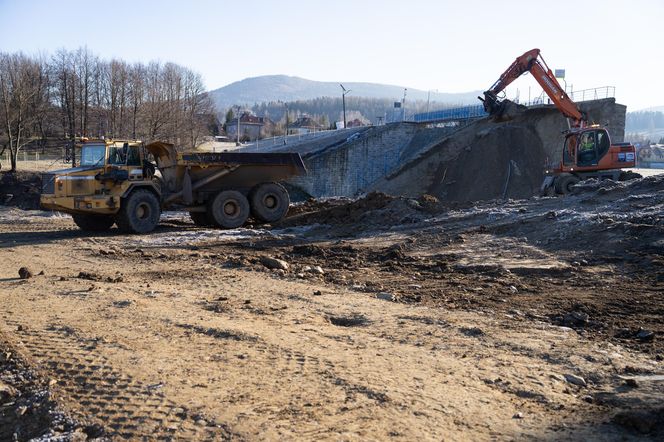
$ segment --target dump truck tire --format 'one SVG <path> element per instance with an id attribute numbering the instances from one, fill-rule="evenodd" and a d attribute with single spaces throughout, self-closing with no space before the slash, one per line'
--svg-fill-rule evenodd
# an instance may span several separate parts
<path id="1" fill-rule="evenodd" d="M 72 217 L 75 223 L 81 230 L 88 231 L 92 231 L 97 232 L 106 231 L 111 228 L 111 227 L 115 221 L 113 216 L 96 215 L 78 214 L 72 214 Z"/>
<path id="2" fill-rule="evenodd" d="M 212 225 L 213 224 L 209 221 L 208 214 L 205 212 L 189 212 L 191 218 L 195 225 L 201 227 L 207 227 Z"/>
<path id="3" fill-rule="evenodd" d="M 116 223 L 121 231 L 129 233 L 146 233 L 152 231 L 157 226 L 160 216 L 160 207 L 158 199 L 155 194 L 148 190 L 142 189 L 137 189 L 130 194 L 123 202 L 116 219 Z"/>
<path id="4" fill-rule="evenodd" d="M 570 194 L 572 191 L 572 186 L 576 184 L 580 181 L 579 177 L 572 175 L 565 175 L 563 176 L 559 176 L 556 181 L 555 185 L 557 193 L 564 195 Z"/>
<path id="5" fill-rule="evenodd" d="M 216 226 L 229 229 L 233 228 L 237 228 L 243 225 L 246 221 L 249 215 L 250 211 L 249 203 L 247 199 L 241 192 L 233 190 L 227 190 L 219 193 L 211 200 L 208 206 L 208 217 L 213 221 Z"/>
<path id="6" fill-rule="evenodd" d="M 289 195 L 286 189 L 278 183 L 269 182 L 257 185 L 250 193 L 250 198 L 251 213 L 253 217 L 260 221 L 269 223 L 278 221 L 285 216 L 288 210 L 290 203 Z"/>

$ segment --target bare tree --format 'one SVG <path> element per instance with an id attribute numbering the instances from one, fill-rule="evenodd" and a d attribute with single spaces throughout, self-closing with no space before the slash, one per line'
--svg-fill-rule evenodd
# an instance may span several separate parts
<path id="1" fill-rule="evenodd" d="M 188 147 L 193 148 L 197 146 L 203 133 L 207 130 L 208 118 L 213 112 L 213 104 L 206 91 L 201 77 L 198 73 L 185 69 L 183 73 L 184 94 L 181 108 L 184 115 L 184 129 L 188 142 Z"/>
<path id="2" fill-rule="evenodd" d="M 186 148 L 196 147 L 202 140 L 203 135 L 210 132 L 216 120 L 212 103 L 206 92 L 201 76 L 188 68 L 172 63 L 152 62 L 146 65 L 139 63 L 131 65 L 122 60 L 101 60 L 85 47 L 72 51 L 61 49 L 48 59 L 44 57 L 31 57 L 20 54 L 0 54 L 0 155 L 8 149 L 12 154 L 12 169 L 16 168 L 16 156 L 19 149 L 32 139 L 40 136 L 43 147 L 47 137 L 59 132 L 59 137 L 69 138 L 73 165 L 76 160 L 73 147 L 78 137 L 103 137 L 169 141 Z"/>
<path id="3" fill-rule="evenodd" d="M 10 155 L 11 171 L 16 171 L 16 162 L 19 151 L 30 139 L 30 129 L 34 126 L 37 119 L 35 109 L 41 108 L 41 101 L 45 97 L 44 93 L 46 89 L 44 68 L 39 62 L 28 57 L 21 53 L 11 54 L 0 53 L 0 117 L 2 121 L 4 134 L 7 138 Z"/>

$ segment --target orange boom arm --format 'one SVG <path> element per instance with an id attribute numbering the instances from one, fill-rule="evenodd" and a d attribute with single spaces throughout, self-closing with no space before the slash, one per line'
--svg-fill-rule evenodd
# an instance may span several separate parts
<path id="1" fill-rule="evenodd" d="M 585 127 L 587 122 L 585 117 L 561 86 L 541 56 L 539 49 L 531 49 L 516 59 L 494 84 L 490 89 L 484 92 L 484 98 L 479 99 L 483 101 L 485 110 L 492 115 L 500 113 L 503 107 L 501 102 L 498 98 L 498 94 L 519 77 L 526 72 L 530 72 L 563 115 L 569 119 L 572 127 Z"/>

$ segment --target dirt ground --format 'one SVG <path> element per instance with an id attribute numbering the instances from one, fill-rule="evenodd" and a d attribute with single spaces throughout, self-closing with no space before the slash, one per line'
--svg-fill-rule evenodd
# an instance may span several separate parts
<path id="1" fill-rule="evenodd" d="M 628 183 L 587 183 L 570 197 L 446 205 L 426 196 L 416 200 L 372 194 L 360 200 L 314 201 L 294 207 L 289 217 L 279 225 L 225 231 L 196 228 L 185 213 L 165 213 L 158 229 L 149 235 L 91 234 L 78 231 L 68 216 L 0 206 L 0 341 L 3 369 L 0 379 L 0 440 L 25 440 L 40 434 L 43 440 L 127 439 L 256 440 L 294 439 L 301 440 L 659 440 L 664 431 L 664 324 L 664 225 L 664 177 L 652 177 Z M 28 266 L 32 277 L 19 278 L 19 268 Z"/>

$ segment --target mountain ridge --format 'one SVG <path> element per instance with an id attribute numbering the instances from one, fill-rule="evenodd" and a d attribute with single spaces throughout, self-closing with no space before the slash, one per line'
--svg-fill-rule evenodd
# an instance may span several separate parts
<path id="1" fill-rule="evenodd" d="M 258 103 L 276 101 L 288 102 L 300 100 L 307 100 L 322 97 L 336 97 L 341 96 L 340 82 L 327 82 L 310 80 L 295 76 L 277 74 L 246 78 L 208 92 L 219 112 L 223 112 L 233 105 L 252 105 Z M 477 97 L 482 91 L 472 91 L 456 93 L 444 93 L 432 91 L 426 91 L 413 88 L 406 88 L 406 101 L 429 101 L 451 105 L 463 105 L 479 103 Z M 400 86 L 377 83 L 361 82 L 343 82 L 345 88 L 351 91 L 348 96 L 372 98 L 389 98 L 399 102 L 403 97 L 404 87 Z"/>

